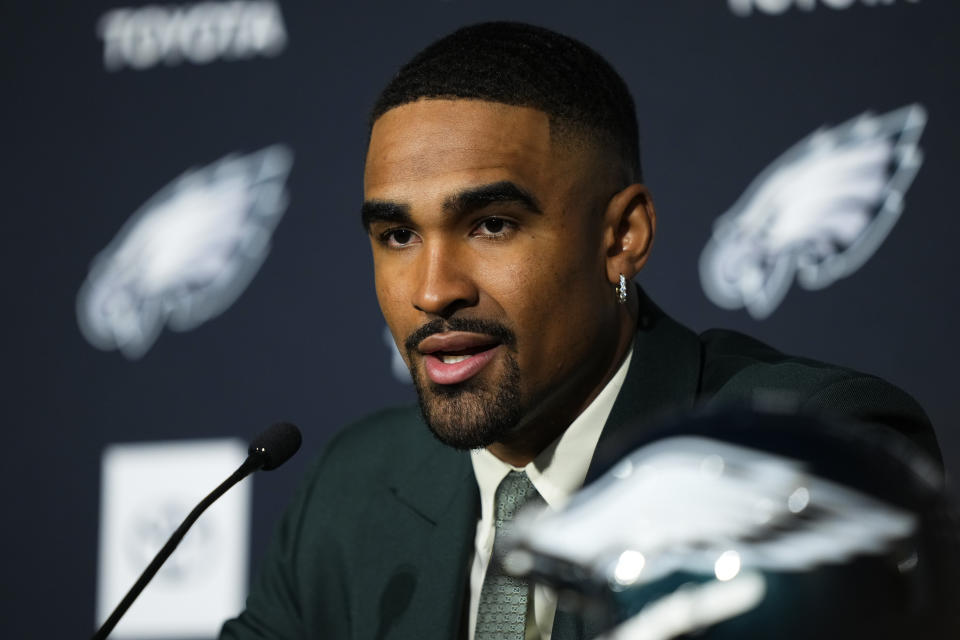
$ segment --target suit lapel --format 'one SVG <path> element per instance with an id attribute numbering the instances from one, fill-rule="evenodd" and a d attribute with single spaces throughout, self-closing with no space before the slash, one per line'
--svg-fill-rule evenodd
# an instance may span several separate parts
<path id="1" fill-rule="evenodd" d="M 629 453 L 636 441 L 670 414 L 693 409 L 698 391 L 701 366 L 700 342 L 697 335 L 667 316 L 637 287 L 640 298 L 640 313 L 629 370 L 605 425 L 589 468 L 586 483 L 590 483 L 605 472 L 612 462 Z M 604 631 L 601 620 L 581 617 L 568 611 L 558 610 L 554 622 L 552 640 L 582 640 L 595 637 Z"/>
<path id="2" fill-rule="evenodd" d="M 427 436 L 424 446 L 427 454 L 405 466 L 407 474 L 396 478 L 389 488 L 397 504 L 398 513 L 422 533 L 404 553 L 412 562 L 413 592 L 403 615 L 398 617 L 388 638 L 441 638 L 448 640 L 459 636 L 465 624 L 462 615 L 467 587 L 467 578 L 479 506 L 478 492 L 467 453 L 445 447 Z"/>

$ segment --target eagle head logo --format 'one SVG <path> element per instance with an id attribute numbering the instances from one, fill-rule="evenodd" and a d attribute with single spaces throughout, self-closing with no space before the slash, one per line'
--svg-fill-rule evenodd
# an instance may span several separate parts
<path id="1" fill-rule="evenodd" d="M 918 142 L 927 120 L 925 109 L 916 103 L 879 116 L 866 112 L 836 127 L 817 130 L 790 148 L 756 178 L 736 203 L 716 221 L 712 236 L 700 257 L 700 275 L 705 294 L 718 306 L 729 309 L 745 308 L 755 319 L 763 319 L 775 311 L 795 279 L 807 290 L 821 289 L 857 270 L 883 242 L 902 212 L 905 194 L 923 161 Z"/>

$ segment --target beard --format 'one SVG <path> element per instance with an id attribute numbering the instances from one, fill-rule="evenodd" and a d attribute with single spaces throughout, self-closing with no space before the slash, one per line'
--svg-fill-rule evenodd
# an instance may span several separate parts
<path id="1" fill-rule="evenodd" d="M 506 371 L 502 380 L 491 388 L 471 380 L 455 385 L 438 385 L 431 382 L 422 383 L 417 375 L 412 376 L 417 393 L 421 412 L 428 427 L 435 437 L 445 445 L 464 450 L 482 448 L 500 440 L 515 428 L 522 415 L 519 389 L 520 375 L 519 368 L 513 356 L 509 353 L 506 359 Z"/>
<path id="2" fill-rule="evenodd" d="M 507 347 L 503 373 L 499 380 L 484 384 L 478 380 L 482 374 L 455 385 L 440 385 L 421 378 L 417 371 L 411 369 L 411 375 L 417 394 L 421 413 L 432 434 L 443 444 L 462 450 L 482 448 L 500 440 L 514 429 L 523 415 L 520 392 L 520 368 L 511 350 L 515 341 L 514 333 L 501 325 L 479 320 L 451 318 L 445 321 L 434 321 L 420 328 L 405 341 L 410 363 L 414 362 L 413 354 L 417 344 L 430 335 L 446 331 L 465 331 L 496 336 Z"/>

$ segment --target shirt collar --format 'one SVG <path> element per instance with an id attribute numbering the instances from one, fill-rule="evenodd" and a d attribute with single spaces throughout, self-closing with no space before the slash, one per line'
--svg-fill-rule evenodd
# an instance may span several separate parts
<path id="1" fill-rule="evenodd" d="M 501 460 L 484 448 L 471 450 L 471 460 L 480 493 L 481 507 L 481 520 L 491 520 L 495 493 L 502 479 L 512 470 L 524 470 L 536 489 L 552 509 L 560 509 L 582 485 L 602 431 L 626 376 L 632 357 L 632 345 L 618 370 L 597 396 L 557 439 L 523 468 L 517 468 Z"/>

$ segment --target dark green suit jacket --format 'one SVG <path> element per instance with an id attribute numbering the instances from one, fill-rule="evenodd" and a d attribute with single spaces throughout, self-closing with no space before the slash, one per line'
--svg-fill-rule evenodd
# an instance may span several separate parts
<path id="1" fill-rule="evenodd" d="M 468 572 L 480 502 L 468 454 L 444 446 L 432 437 L 415 407 L 383 411 L 351 426 L 336 435 L 311 470 L 282 521 L 241 616 L 223 626 L 223 639 L 449 639 L 465 636 Z M 761 392 L 792 396 L 800 410 L 831 413 L 894 426 L 939 457 L 933 430 L 920 406 L 909 395 L 878 378 L 816 362 L 787 356 L 741 334 L 712 330 L 699 336 L 670 319 L 646 300 L 641 312 L 630 369 L 603 432 L 601 446 L 629 428 L 632 435 L 668 415 L 700 406 L 749 403 Z M 554 640 L 589 638 L 596 633 L 574 616 L 560 612 L 554 622 Z"/>

